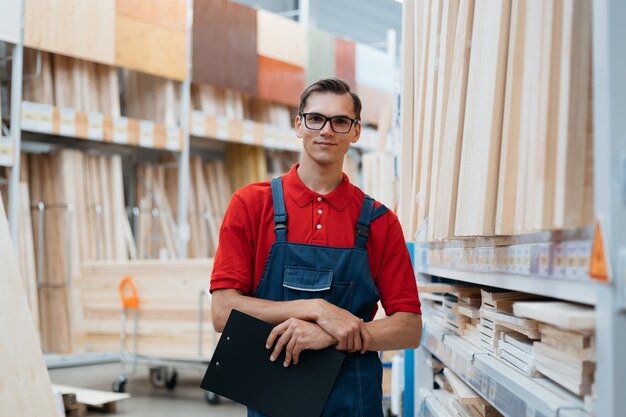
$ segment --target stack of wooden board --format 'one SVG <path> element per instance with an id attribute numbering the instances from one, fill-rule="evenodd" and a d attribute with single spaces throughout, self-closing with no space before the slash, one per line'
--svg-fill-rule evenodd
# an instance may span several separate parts
<path id="1" fill-rule="evenodd" d="M 189 260 L 118 262 L 94 263 L 83 263 L 75 283 L 82 319 L 74 331 L 76 352 L 89 352 L 118 351 L 120 347 L 120 339 L 122 303 L 118 291 L 118 285 L 125 276 L 130 276 L 136 286 L 139 302 L 138 314 L 137 353 L 165 358 L 206 359 L 210 357 L 216 338 L 210 322 L 210 302 L 205 302 L 203 312 L 199 311 L 201 292 L 209 286 L 213 259 L 195 259 Z M 129 310 L 126 331 L 129 336 L 126 348 L 132 349 L 134 332 L 132 323 L 135 318 L 134 312 Z M 203 355 L 199 355 L 199 317 L 203 317 Z"/>
<path id="2" fill-rule="evenodd" d="M 0 265 L 2 265 L 0 272 L 0 327 L 6 335 L 0 338 L 0 367 L 3 373 L 0 395 L 0 416 L 53 416 L 58 414 L 55 404 L 50 379 L 43 358 L 40 345 L 19 274 L 3 204 L 0 199 Z"/>
<path id="3" fill-rule="evenodd" d="M 578 396 L 591 395 L 594 381 L 596 356 L 594 331 L 595 327 L 595 313 L 592 308 L 563 302 L 521 302 L 513 304 L 514 313 L 522 317 L 530 317 L 540 321 L 539 326 L 541 340 L 534 343 L 535 358 L 537 370 Z"/>
<path id="4" fill-rule="evenodd" d="M 455 410 L 458 414 L 456 415 L 471 417 L 498 417 L 503 416 L 499 412 L 480 395 L 471 388 L 462 380 L 452 372 L 448 367 L 443 370 L 445 376 L 451 387 L 453 396 L 457 399 L 455 406 Z"/>
<path id="5" fill-rule="evenodd" d="M 488 0 L 415 0 L 412 17 L 405 15 L 405 24 L 413 27 L 413 38 L 405 46 L 403 96 L 412 97 L 411 101 L 403 100 L 403 153 L 412 153 L 413 159 L 403 158 L 402 173 L 410 178 L 401 185 L 402 193 L 409 193 L 400 209 L 401 219 L 410 239 L 429 240 L 467 236 L 486 236 L 516 234 L 539 230 L 581 227 L 591 224 L 593 217 L 589 201 L 593 201 L 590 174 L 592 170 L 590 123 L 592 93 L 590 89 L 591 65 L 591 0 L 533 2 L 526 0 L 500 1 L 495 8 Z"/>
<path id="6" fill-rule="evenodd" d="M 180 92 L 179 83 L 171 80 L 159 77 L 128 70 L 123 70 L 123 90 L 124 115 L 128 117 L 146 120 L 164 124 L 168 126 L 177 126 L 179 118 L 179 99 Z"/>
<path id="7" fill-rule="evenodd" d="M 226 163 L 228 167 L 228 173 L 233 190 L 236 190 L 250 183 L 269 180 L 268 175 L 266 156 L 264 148 L 239 144 L 228 144 L 226 150 Z"/>

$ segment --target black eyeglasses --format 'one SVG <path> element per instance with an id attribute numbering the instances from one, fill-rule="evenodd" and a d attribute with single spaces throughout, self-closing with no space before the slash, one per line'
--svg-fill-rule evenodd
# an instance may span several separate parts
<path id="1" fill-rule="evenodd" d="M 330 122 L 331 129 L 336 133 L 340 134 L 344 134 L 349 132 L 354 124 L 358 123 L 359 119 L 353 119 L 343 116 L 328 117 L 318 113 L 301 113 L 302 118 L 303 116 L 305 126 L 309 129 L 318 131 L 323 129 L 327 122 Z"/>

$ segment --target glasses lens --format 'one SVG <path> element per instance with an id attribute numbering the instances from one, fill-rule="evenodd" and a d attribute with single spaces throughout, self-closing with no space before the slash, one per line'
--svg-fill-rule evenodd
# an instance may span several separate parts
<path id="1" fill-rule="evenodd" d="M 307 128 L 312 129 L 318 130 L 322 128 L 326 121 L 326 117 L 325 116 L 313 113 L 310 113 L 305 115 L 305 124 Z"/>
<path id="2" fill-rule="evenodd" d="M 348 133 L 350 130 L 352 126 L 352 120 L 348 118 L 341 117 L 337 117 L 332 119 L 331 120 L 331 126 L 333 130 L 337 133 Z"/>

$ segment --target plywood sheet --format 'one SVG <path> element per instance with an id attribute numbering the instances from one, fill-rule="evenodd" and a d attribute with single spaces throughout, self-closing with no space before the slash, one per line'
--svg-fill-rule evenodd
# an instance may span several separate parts
<path id="1" fill-rule="evenodd" d="M 131 17 L 134 17 L 161 26 L 182 32 L 186 31 L 186 0 L 116 0 L 116 13 Z"/>
<path id="2" fill-rule="evenodd" d="M 302 46 L 306 45 L 306 31 L 302 25 L 294 21 L 264 10 L 259 9 L 257 12 L 257 50 L 258 54 L 294 65 L 295 66 L 306 67 L 307 63 L 307 58 L 306 49 Z"/>
<path id="3" fill-rule="evenodd" d="M 563 329 L 574 330 L 591 330 L 595 329 L 596 317 L 594 309 L 590 307 L 566 302 L 555 302 L 542 301 L 538 302 L 515 302 L 513 305 L 513 311 L 516 316 L 528 318 L 554 325 Z"/>
<path id="4" fill-rule="evenodd" d="M 526 25 L 526 0 L 514 0 L 512 4 L 509 45 L 506 80 L 501 152 L 500 157 L 495 233 L 499 235 L 509 235 L 515 233 L 515 223 L 519 153 L 520 149 L 520 123 L 523 72 L 524 64 L 524 52 Z"/>
<path id="5" fill-rule="evenodd" d="M 0 338 L 0 367 L 2 371 L 0 397 L 0 416 L 50 416 L 57 415 L 50 379 L 46 368 L 27 300 L 22 284 L 14 250 L 12 246 L 5 212 L 0 198 L 0 264 L 2 268 L 0 274 L 0 327 L 7 336 Z"/>
<path id="6" fill-rule="evenodd" d="M 193 25 L 193 70 L 192 81 L 207 84 L 238 90 L 252 94 L 257 94 L 258 61 L 257 56 L 257 10 L 231 2 L 223 0 L 194 0 Z"/>
<path id="7" fill-rule="evenodd" d="M 297 107 L 299 103 L 299 98 L 301 93 L 304 88 L 305 76 L 305 71 L 303 67 L 297 66 L 281 61 L 260 55 L 258 57 L 258 94 L 261 98 L 278 103 Z"/>
<path id="8" fill-rule="evenodd" d="M 91 1 L 75 0 L 30 0 L 25 2 L 25 46 L 112 65 L 115 61 L 115 3 L 110 0 L 95 0 Z"/>
<path id="9" fill-rule="evenodd" d="M 395 66 L 393 57 L 385 52 L 363 44 L 357 44 L 355 53 L 356 69 L 356 82 L 359 84 L 364 84 L 391 92 L 395 91 L 395 75 L 397 71 Z"/>
<path id="10" fill-rule="evenodd" d="M 321 79 L 335 76 L 336 62 L 336 49 L 335 37 L 329 33 L 313 29 L 308 31 L 308 57 L 306 71 L 306 84 L 309 85 Z"/>
<path id="11" fill-rule="evenodd" d="M 336 41 L 335 52 L 336 56 L 335 61 L 336 68 L 335 73 L 337 77 L 344 80 L 353 88 L 356 86 L 356 47 L 355 43 L 347 39 L 337 38 Z"/>
<path id="12" fill-rule="evenodd" d="M 467 80 L 470 61 L 470 53 L 471 49 L 467 47 L 472 36 L 474 8 L 474 0 L 460 1 L 454 44 L 454 50 L 452 58 L 450 88 L 443 130 L 443 137 L 441 161 L 439 166 L 434 208 L 431 212 L 435 211 L 436 218 L 432 225 L 434 237 L 439 238 L 453 236 L 456 212 L 456 203 L 460 165 L 460 159 L 463 137 L 463 129 L 466 106 Z"/>
<path id="13" fill-rule="evenodd" d="M 0 16 L 2 16 L 2 25 L 0 25 L 0 40 L 12 43 L 18 43 L 20 34 L 19 32 L 20 12 L 18 2 L 13 0 L 0 0 Z"/>
<path id="14" fill-rule="evenodd" d="M 182 80 L 186 78 L 186 37 L 185 33 L 136 18 L 118 14 L 116 21 L 116 64 L 119 66 L 171 79 Z"/>
<path id="15" fill-rule="evenodd" d="M 485 0 L 477 0 L 475 6 L 470 63 L 468 79 L 464 132 L 459 181 L 455 234 L 460 236 L 477 235 L 493 235 L 495 226 L 498 174 L 500 154 L 502 119 L 509 31 L 511 1 L 507 0 L 495 3 Z"/>

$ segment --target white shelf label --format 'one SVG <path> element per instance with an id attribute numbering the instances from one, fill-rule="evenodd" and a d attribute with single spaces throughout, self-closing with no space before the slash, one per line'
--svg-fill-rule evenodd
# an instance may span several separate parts
<path id="1" fill-rule="evenodd" d="M 14 151 L 12 138 L 6 137 L 0 137 L 0 166 L 13 166 L 13 153 Z"/>
<path id="2" fill-rule="evenodd" d="M 22 129 L 32 131 L 46 133 L 52 133 L 53 106 L 38 103 L 26 102 L 22 102 Z"/>
<path id="3" fill-rule="evenodd" d="M 87 120 L 87 138 L 95 140 L 102 140 L 104 137 L 104 131 L 103 126 L 104 122 L 104 118 L 103 114 L 94 112 L 89 112 Z"/>
<path id="4" fill-rule="evenodd" d="M 128 144 L 128 119 L 124 117 L 121 118 L 114 119 L 113 124 L 113 142 L 123 144 Z"/>
<path id="5" fill-rule="evenodd" d="M 141 120 L 139 124 L 139 145 L 143 147 L 153 148 L 155 140 L 154 139 L 154 122 L 150 121 L 145 121 Z"/>
<path id="6" fill-rule="evenodd" d="M 193 135 L 200 136 L 205 136 L 206 134 L 204 124 L 204 113 L 197 111 L 192 111 L 192 122 L 191 131 Z"/>
<path id="7" fill-rule="evenodd" d="M 68 108 L 60 108 L 60 126 L 59 131 L 60 135 L 65 136 L 76 136 L 76 113 L 74 109 Z"/>
<path id="8" fill-rule="evenodd" d="M 222 116 L 218 116 L 217 119 L 217 130 L 216 135 L 217 139 L 224 140 L 230 139 L 229 138 L 228 128 L 228 124 L 229 120 L 228 117 Z"/>
<path id="9" fill-rule="evenodd" d="M 253 135 L 254 122 L 249 120 L 245 120 L 243 124 L 243 138 L 242 136 L 243 143 L 248 144 L 253 144 L 254 142 L 254 133 Z"/>
<path id="10" fill-rule="evenodd" d="M 167 127 L 166 134 L 167 135 L 166 140 L 166 149 L 174 151 L 180 150 L 180 129 L 176 127 Z"/>

